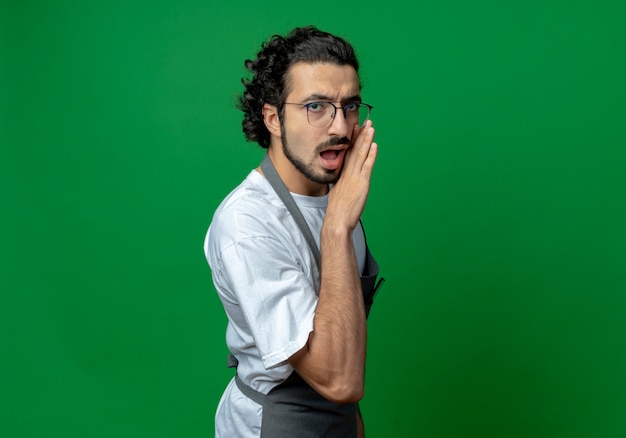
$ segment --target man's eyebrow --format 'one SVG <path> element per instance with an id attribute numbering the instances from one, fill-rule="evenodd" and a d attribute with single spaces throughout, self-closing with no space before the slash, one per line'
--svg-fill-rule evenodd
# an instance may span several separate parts
<path id="1" fill-rule="evenodd" d="M 325 101 L 334 102 L 334 98 L 331 97 L 326 95 L 313 93 L 306 98 L 302 100 L 305 102 L 320 101 Z M 342 102 L 361 102 L 361 99 L 360 95 L 355 95 L 350 97 L 342 99 Z"/>

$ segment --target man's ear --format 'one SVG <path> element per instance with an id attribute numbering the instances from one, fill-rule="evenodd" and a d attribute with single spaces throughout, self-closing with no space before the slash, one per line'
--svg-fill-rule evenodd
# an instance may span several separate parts
<path id="1" fill-rule="evenodd" d="M 281 123 L 277 107 L 266 103 L 263 107 L 262 112 L 265 125 L 272 136 L 281 137 Z"/>

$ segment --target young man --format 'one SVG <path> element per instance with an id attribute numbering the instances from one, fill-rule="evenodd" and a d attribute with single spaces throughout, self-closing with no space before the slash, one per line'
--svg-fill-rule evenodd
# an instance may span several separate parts
<path id="1" fill-rule="evenodd" d="M 256 59 L 245 63 L 253 78 L 243 81 L 245 89 L 238 105 L 244 113 L 243 129 L 248 139 L 267 149 L 266 159 L 222 202 L 215 214 L 203 245 L 216 288 L 228 317 L 226 340 L 237 373 L 224 392 L 216 413 L 216 437 L 348 437 L 365 436 L 357 402 L 363 397 L 366 348 L 366 316 L 372 303 L 378 267 L 368 251 L 360 220 L 366 201 L 377 150 L 369 114 L 372 107 L 361 101 L 358 63 L 352 47 L 345 40 L 311 27 L 297 28 L 285 37 L 276 35 L 263 45 Z"/>

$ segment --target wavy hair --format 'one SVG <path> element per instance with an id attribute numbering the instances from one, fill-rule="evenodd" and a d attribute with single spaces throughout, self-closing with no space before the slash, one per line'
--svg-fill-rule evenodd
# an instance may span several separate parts
<path id="1" fill-rule="evenodd" d="M 239 96 L 237 108 L 244 112 L 244 118 L 242 122 L 242 128 L 247 140 L 258 142 L 261 147 L 268 148 L 270 143 L 270 134 L 264 123 L 262 112 L 263 105 L 267 103 L 276 106 L 282 119 L 285 99 L 289 92 L 287 80 L 287 75 L 291 66 L 298 62 L 316 63 L 321 62 L 342 65 L 351 65 L 358 73 L 359 65 L 353 47 L 344 39 L 322 31 L 313 26 L 294 28 L 286 37 L 274 35 L 266 42 L 262 46 L 255 60 L 248 59 L 244 63 L 245 67 L 253 76 L 249 79 L 243 78 L 244 92 Z"/>

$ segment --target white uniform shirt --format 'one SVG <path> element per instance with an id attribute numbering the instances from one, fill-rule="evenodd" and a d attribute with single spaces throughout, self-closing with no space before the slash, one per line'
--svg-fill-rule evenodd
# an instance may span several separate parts
<path id="1" fill-rule="evenodd" d="M 312 330 L 320 277 L 314 258 L 302 233 L 280 199 L 264 176 L 254 170 L 248 176 L 220 205 L 216 211 L 204 242 L 204 252 L 211 268 L 214 283 L 229 320 L 226 332 L 227 347 L 239 360 L 237 373 L 244 382 L 258 391 L 266 393 L 286 379 L 294 371 L 286 360 L 305 345 Z M 215 417 L 216 437 L 259 437 L 261 424 L 262 407 L 241 393 L 232 379 L 220 400 Z M 319 246 L 320 235 L 329 196 L 313 197 L 292 194 Z M 359 270 L 363 271 L 365 260 L 365 241 L 362 228 L 358 225 L 353 236 Z"/>

